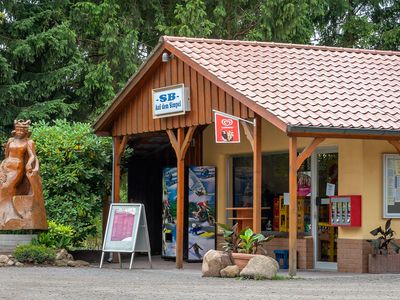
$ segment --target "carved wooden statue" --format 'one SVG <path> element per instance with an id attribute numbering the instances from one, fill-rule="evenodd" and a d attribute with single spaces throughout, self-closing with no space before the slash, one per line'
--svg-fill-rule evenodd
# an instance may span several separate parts
<path id="1" fill-rule="evenodd" d="M 30 138 L 30 134 L 29 129 L 30 121 L 16 120 L 14 123 L 15 130 L 12 132 L 12 136 L 8 141 L 5 147 L 5 158 L 0 165 L 0 230 L 39 229 L 47 229 L 47 225 L 41 178 L 39 174 L 39 164 L 34 147 L 34 143 Z"/>

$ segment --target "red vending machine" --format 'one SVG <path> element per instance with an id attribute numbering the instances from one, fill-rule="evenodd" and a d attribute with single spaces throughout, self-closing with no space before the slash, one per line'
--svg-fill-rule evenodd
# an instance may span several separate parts
<path id="1" fill-rule="evenodd" d="M 330 196 L 329 215 L 329 221 L 330 225 L 334 226 L 361 227 L 361 195 L 350 195 L 348 196 Z"/>

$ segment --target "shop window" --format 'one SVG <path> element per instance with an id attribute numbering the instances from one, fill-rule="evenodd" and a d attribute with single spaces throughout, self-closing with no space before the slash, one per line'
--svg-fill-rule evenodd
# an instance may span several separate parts
<path id="1" fill-rule="evenodd" d="M 262 163 L 262 227 L 263 231 L 288 232 L 288 206 L 284 201 L 283 195 L 289 191 L 289 157 L 287 152 L 281 153 L 273 153 L 263 154 Z M 251 155 L 247 156 L 233 157 L 232 161 L 233 179 L 233 207 L 253 207 L 253 160 Z M 311 171 L 310 160 L 306 160 L 299 171 L 299 187 L 302 187 L 299 191 L 299 226 L 298 231 L 303 232 L 310 233 L 311 229 L 310 209 L 311 177 Z"/>

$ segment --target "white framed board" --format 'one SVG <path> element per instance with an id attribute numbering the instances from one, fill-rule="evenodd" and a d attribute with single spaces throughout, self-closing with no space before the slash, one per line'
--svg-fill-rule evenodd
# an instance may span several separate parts
<path id="1" fill-rule="evenodd" d="M 131 269 L 135 252 L 148 252 L 150 265 L 151 267 L 151 253 L 148 230 L 144 204 L 128 203 L 115 203 L 110 205 L 108 220 L 103 243 L 102 254 L 100 265 L 100 269 L 103 265 L 104 255 L 105 252 L 115 252 L 119 254 L 120 266 L 122 266 L 121 263 L 120 253 L 131 253 L 131 260 L 129 269 Z"/>
<path id="2" fill-rule="evenodd" d="M 383 154 L 383 218 L 400 218 L 400 154 Z"/>

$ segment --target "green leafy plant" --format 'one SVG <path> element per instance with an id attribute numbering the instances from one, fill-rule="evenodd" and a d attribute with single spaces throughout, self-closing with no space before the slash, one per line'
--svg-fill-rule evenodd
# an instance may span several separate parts
<path id="1" fill-rule="evenodd" d="M 41 122 L 34 124 L 32 137 L 35 142 L 36 150 L 40 163 L 40 171 L 42 178 L 46 210 L 48 218 L 59 224 L 68 225 L 74 229 L 73 242 L 74 246 L 79 246 L 89 236 L 95 236 L 98 232 L 95 220 L 101 217 L 102 205 L 102 196 L 110 193 L 111 171 L 111 157 L 112 153 L 110 139 L 97 137 L 88 123 L 70 123 L 64 120 L 57 120 L 52 124 Z"/>
<path id="2" fill-rule="evenodd" d="M 21 245 L 17 247 L 13 255 L 19 262 L 26 263 L 35 263 L 39 264 L 46 263 L 52 263 L 55 259 L 56 254 L 54 249 L 48 248 L 42 245 L 37 245 L 30 244 L 26 245 Z"/>
<path id="3" fill-rule="evenodd" d="M 70 226 L 59 224 L 55 222 L 50 220 L 48 223 L 48 231 L 39 234 L 36 240 L 33 240 L 33 244 L 43 245 L 50 248 L 56 249 L 60 249 L 64 248 L 70 251 L 73 246 L 72 240 L 73 242 L 74 231 L 72 227 Z"/>
<path id="4" fill-rule="evenodd" d="M 372 246 L 375 252 L 375 254 L 382 254 L 386 255 L 390 252 L 389 245 L 393 248 L 392 249 L 395 253 L 399 253 L 400 249 L 400 246 L 395 243 L 394 241 L 394 237 L 395 233 L 391 228 L 391 223 L 392 219 L 387 220 L 387 221 L 385 225 L 385 229 L 384 229 L 380 226 L 376 228 L 370 232 L 373 236 L 377 236 L 377 238 L 375 239 L 367 240 Z"/>
<path id="5" fill-rule="evenodd" d="M 241 234 L 240 235 L 240 241 L 238 247 L 238 251 L 241 253 L 252 254 L 256 254 L 258 249 L 262 250 L 266 255 L 266 250 L 262 248 L 263 243 L 267 242 L 271 240 L 272 240 L 273 236 L 267 236 L 267 237 L 260 233 L 257 234 L 252 231 L 252 229 L 248 228 L 243 232 L 245 233 Z"/>
<path id="6" fill-rule="evenodd" d="M 243 229 L 239 234 L 238 229 L 238 224 L 236 223 L 235 225 L 231 226 L 226 224 L 218 223 L 217 223 L 219 227 L 223 230 L 224 242 L 222 243 L 221 244 L 224 251 L 237 253 L 238 252 L 239 238 L 240 234 L 244 233 Z"/>
<path id="7" fill-rule="evenodd" d="M 227 252 L 240 253 L 255 254 L 259 248 L 265 253 L 267 252 L 262 248 L 263 244 L 273 239 L 273 236 L 266 237 L 261 234 L 256 234 L 249 228 L 244 228 L 239 232 L 237 223 L 232 226 L 225 224 L 218 223 L 219 227 L 223 230 L 224 242 L 222 245 L 223 250 Z"/>

